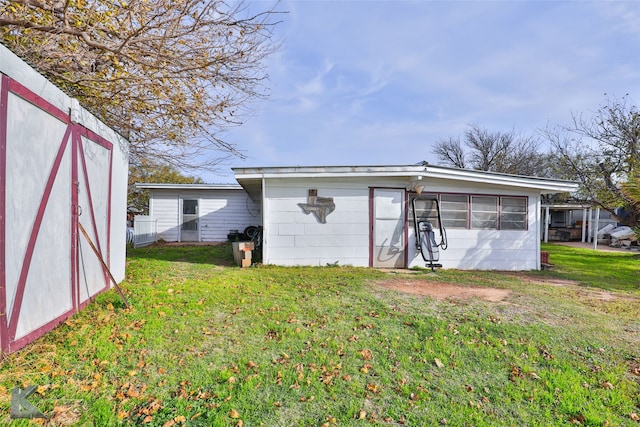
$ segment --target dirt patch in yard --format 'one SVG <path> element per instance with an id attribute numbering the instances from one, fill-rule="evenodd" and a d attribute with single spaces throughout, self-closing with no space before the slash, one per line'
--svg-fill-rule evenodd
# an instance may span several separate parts
<path id="1" fill-rule="evenodd" d="M 377 285 L 383 288 L 414 295 L 429 297 L 440 300 L 453 299 L 465 299 L 476 298 L 492 302 L 498 302 L 502 301 L 510 295 L 512 291 L 505 289 L 478 287 L 474 287 L 455 285 L 421 279 L 394 278 L 394 279 L 376 282 Z"/>
<path id="2" fill-rule="evenodd" d="M 535 285 L 546 285 L 556 287 L 561 287 L 575 292 L 578 296 L 588 300 L 611 301 L 636 301 L 640 302 L 640 298 L 623 292 L 619 292 L 603 290 L 582 285 L 578 281 L 565 280 L 553 278 L 534 277 L 528 276 L 524 273 L 519 273 L 515 272 L 509 274 L 513 277 L 528 283 Z"/>

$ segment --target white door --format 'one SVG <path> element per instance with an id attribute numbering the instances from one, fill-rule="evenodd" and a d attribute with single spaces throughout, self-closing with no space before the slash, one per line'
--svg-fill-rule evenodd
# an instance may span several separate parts
<path id="1" fill-rule="evenodd" d="M 182 213 L 181 236 L 181 241 L 199 241 L 199 229 L 198 206 L 198 200 L 184 199 L 182 205 Z"/>
<path id="2" fill-rule="evenodd" d="M 405 189 L 373 189 L 373 215 L 372 240 L 373 244 L 372 257 L 372 266 L 382 268 L 405 268 L 405 257 L 406 246 L 405 241 Z"/>

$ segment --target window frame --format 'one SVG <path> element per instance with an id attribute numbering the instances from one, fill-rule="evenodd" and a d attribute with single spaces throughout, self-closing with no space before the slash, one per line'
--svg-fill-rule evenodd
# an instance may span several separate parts
<path id="1" fill-rule="evenodd" d="M 437 197 L 440 206 L 442 221 L 446 229 L 457 230 L 486 230 L 509 231 L 519 231 L 524 232 L 529 231 L 529 196 L 513 195 L 504 195 L 480 193 L 442 192 L 442 193 L 429 192 L 422 195 Z M 495 227 L 488 228 L 482 227 L 473 227 L 473 197 L 496 198 L 496 212 Z M 447 218 L 447 210 L 444 208 L 448 202 L 453 203 L 463 203 L 461 202 L 442 201 L 443 196 L 465 197 L 467 206 L 466 213 L 466 223 L 464 227 L 458 226 L 452 226 L 447 222 L 452 221 L 460 221 L 460 219 L 453 219 Z M 503 207 L 505 199 L 511 199 L 522 200 L 523 212 L 504 212 Z M 517 220 L 505 221 L 505 214 L 520 215 L 523 228 L 504 228 L 504 224 L 518 222 Z M 411 209 L 408 209 L 407 218 L 411 227 L 413 219 Z M 410 207 L 411 197 L 415 197 L 416 193 L 410 190 L 407 200 Z M 460 210 L 453 210 L 449 212 L 463 212 Z M 480 212 L 483 213 L 494 213 L 494 211 Z"/>

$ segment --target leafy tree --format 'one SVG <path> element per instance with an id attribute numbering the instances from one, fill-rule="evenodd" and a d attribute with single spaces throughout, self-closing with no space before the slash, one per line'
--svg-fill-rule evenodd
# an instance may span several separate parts
<path id="1" fill-rule="evenodd" d="M 147 211 L 149 200 L 149 191 L 135 188 L 135 183 L 169 183 L 180 184 L 203 183 L 202 178 L 185 175 L 169 164 L 160 164 L 143 158 L 139 165 L 133 168 L 130 168 L 128 180 L 128 206 L 133 207 L 141 211 Z"/>
<path id="2" fill-rule="evenodd" d="M 231 126 L 242 124 L 250 101 L 267 96 L 265 58 L 278 48 L 272 41 L 272 28 L 276 25 L 274 8 L 253 14 L 246 4 L 216 0 L 7 0 L 0 2 L 0 36 L 4 44 L 74 97 L 111 127 L 129 139 L 132 164 L 137 165 L 146 157 L 181 169 L 214 166 L 229 156 L 244 156 L 234 145 L 224 140 L 225 131 Z"/>
<path id="3" fill-rule="evenodd" d="M 498 131 L 492 132 L 477 125 L 469 125 L 469 128 L 465 131 L 463 140 L 451 138 L 437 142 L 435 148 L 435 152 L 441 164 L 461 168 L 531 176 L 547 176 L 548 171 L 547 156 L 540 152 L 538 143 L 533 137 L 520 135 L 514 131 L 504 132 Z"/>
<path id="4" fill-rule="evenodd" d="M 633 186 L 637 189 L 637 180 L 640 175 L 640 110 L 625 96 L 621 100 L 610 98 L 594 112 L 593 116 L 587 117 L 582 114 L 572 114 L 571 125 L 548 127 L 541 132 L 554 149 L 555 168 L 565 174 L 566 178 L 575 179 L 581 183 L 579 192 L 576 196 L 585 202 L 591 203 L 606 210 L 615 216 L 617 207 L 623 207 L 629 215 L 624 218 L 618 218 L 620 222 L 636 227 L 640 226 L 640 206 Z"/>

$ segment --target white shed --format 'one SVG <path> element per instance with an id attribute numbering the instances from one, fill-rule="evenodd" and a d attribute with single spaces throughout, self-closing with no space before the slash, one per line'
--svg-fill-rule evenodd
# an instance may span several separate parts
<path id="1" fill-rule="evenodd" d="M 426 265 L 415 246 L 414 226 L 410 216 L 409 202 L 418 189 L 436 198 L 440 202 L 443 223 L 448 237 L 448 250 L 440 252 L 440 262 L 444 268 L 495 270 L 535 270 L 540 268 L 541 194 L 576 191 L 577 184 L 573 182 L 493 173 L 420 164 L 403 166 L 274 167 L 233 168 L 237 181 L 262 208 L 263 242 L 262 260 L 266 264 L 289 265 L 324 265 L 333 264 L 390 268 L 405 268 Z"/>
<path id="2" fill-rule="evenodd" d="M 239 184 L 185 184 L 137 183 L 136 188 L 149 190 L 150 194 L 149 205 L 149 216 L 157 221 L 157 237 L 168 242 L 222 242 L 227 240 L 230 232 L 235 231 L 242 233 L 246 227 L 261 225 L 261 215 L 259 201 L 253 201 Z"/>
<path id="3" fill-rule="evenodd" d="M 11 352 L 34 340 L 86 305 L 95 295 L 110 288 L 111 282 L 102 262 L 107 266 L 116 281 L 122 281 L 125 272 L 126 202 L 128 158 L 128 142 L 81 107 L 77 101 L 69 97 L 3 46 L 0 47 L 0 314 L 0 347 L 3 352 Z M 99 257 L 92 251 L 91 243 L 98 249 Z M 85 229 L 89 239 L 79 232 Z"/>

